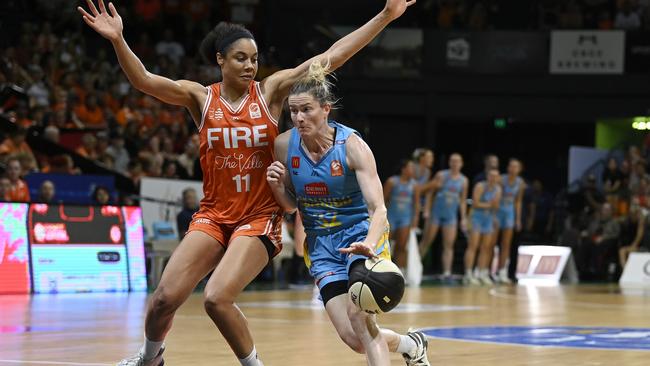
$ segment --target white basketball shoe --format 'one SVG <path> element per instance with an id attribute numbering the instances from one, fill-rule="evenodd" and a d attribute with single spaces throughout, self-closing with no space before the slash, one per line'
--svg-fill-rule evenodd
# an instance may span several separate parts
<path id="1" fill-rule="evenodd" d="M 405 361 L 407 366 L 431 366 L 427 356 L 428 342 L 426 335 L 424 333 L 417 331 L 412 331 L 408 330 L 407 335 L 414 340 L 417 346 L 415 353 L 412 357 L 404 352 L 403 357 Z"/>
<path id="2" fill-rule="evenodd" d="M 125 359 L 119 362 L 116 366 L 164 366 L 164 360 L 162 356 L 165 349 L 164 345 L 163 345 L 157 355 L 153 359 L 149 360 L 144 360 L 144 355 L 141 350 L 137 355 L 130 358 Z"/>

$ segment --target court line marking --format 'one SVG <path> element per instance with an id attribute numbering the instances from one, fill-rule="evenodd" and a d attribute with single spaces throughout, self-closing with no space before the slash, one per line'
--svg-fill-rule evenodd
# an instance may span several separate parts
<path id="1" fill-rule="evenodd" d="M 645 353 L 649 352 L 648 350 L 636 349 L 612 348 L 583 347 L 574 347 L 555 345 L 533 345 L 529 344 L 507 343 L 503 343 L 491 341 L 487 341 L 455 338 L 438 336 L 431 336 L 425 332 L 429 329 L 420 328 L 417 330 L 423 330 L 427 338 L 451 341 L 466 342 L 470 343 L 485 344 L 505 346 L 510 346 L 532 348 L 538 348 L 543 349 L 547 348 L 556 349 L 587 350 L 594 351 L 592 350 L 605 351 L 617 351 L 634 352 Z M 440 329 L 449 328 L 454 328 L 452 327 L 440 327 Z"/>
<path id="2" fill-rule="evenodd" d="M 86 363 L 88 362 L 80 363 L 73 362 L 53 361 L 45 361 L 23 360 L 10 360 L 0 359 L 0 363 L 24 364 L 33 364 L 54 365 L 58 365 L 81 366 L 109 366 L 112 364 L 100 363 Z"/>
<path id="3" fill-rule="evenodd" d="M 642 309 L 647 309 L 647 305 L 620 304 L 603 304 L 587 302 L 576 301 L 568 300 L 563 300 L 566 304 L 586 307 L 599 308 L 615 309 L 619 310 L 623 308 Z M 489 295 L 497 298 L 501 298 L 505 299 L 523 301 L 529 301 L 529 298 L 516 295 L 517 294 L 509 294 L 500 292 L 498 288 L 493 288 L 489 290 Z"/>

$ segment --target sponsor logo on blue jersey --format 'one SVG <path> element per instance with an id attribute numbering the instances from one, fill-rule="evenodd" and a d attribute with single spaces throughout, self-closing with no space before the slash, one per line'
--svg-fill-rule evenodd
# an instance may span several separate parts
<path id="1" fill-rule="evenodd" d="M 555 326 L 541 327 L 519 326 L 500 326 L 498 327 L 466 327 L 444 328 L 429 328 L 421 330 L 427 335 L 434 338 L 450 339 L 477 342 L 521 345 L 547 347 L 563 347 L 578 348 L 650 351 L 650 328 L 621 328 L 599 327 L 567 327 Z"/>

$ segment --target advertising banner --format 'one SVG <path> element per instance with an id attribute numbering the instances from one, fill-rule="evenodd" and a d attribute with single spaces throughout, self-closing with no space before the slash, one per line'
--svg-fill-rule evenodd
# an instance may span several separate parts
<path id="1" fill-rule="evenodd" d="M 553 31 L 551 34 L 550 73 L 555 74 L 622 74 L 624 69 L 625 49 L 625 31 Z"/>
<path id="2" fill-rule="evenodd" d="M 426 33 L 425 40 L 425 62 L 428 68 L 435 72 L 443 72 L 485 74 L 545 74 L 548 69 L 548 34 L 539 32 L 509 32 L 493 31 L 487 32 L 431 31 Z"/>

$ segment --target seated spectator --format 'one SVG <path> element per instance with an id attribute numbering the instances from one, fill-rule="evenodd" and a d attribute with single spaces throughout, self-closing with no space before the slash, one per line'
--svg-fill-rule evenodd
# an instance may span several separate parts
<path id="1" fill-rule="evenodd" d="M 597 278 L 602 278 L 606 273 L 606 266 L 611 256 L 612 259 L 618 245 L 620 230 L 620 226 L 617 220 L 613 216 L 612 207 L 608 203 L 604 203 L 600 211 L 595 213 L 586 230 L 582 231 L 582 241 L 579 248 L 577 258 L 577 265 L 582 274 L 593 276 Z"/>
<path id="2" fill-rule="evenodd" d="M 175 161 L 169 160 L 165 160 L 163 164 L 162 169 L 161 178 L 172 179 L 179 179 L 179 175 L 177 173 L 177 164 Z"/>
<path id="3" fill-rule="evenodd" d="M 596 182 L 596 177 L 593 175 L 589 175 L 586 180 L 582 188 L 581 193 L 583 201 L 584 207 L 584 211 L 589 214 L 595 213 L 599 211 L 601 206 L 605 201 L 603 194 L 598 190 Z"/>
<path id="4" fill-rule="evenodd" d="M 61 155 L 58 155 L 51 158 L 50 161 L 49 169 L 48 173 L 57 174 L 80 174 L 80 170 L 74 166 L 74 162 L 70 155 L 65 154 Z"/>
<path id="5" fill-rule="evenodd" d="M 46 179 L 41 185 L 39 189 L 39 196 L 35 202 L 42 203 L 55 203 L 55 187 L 52 181 Z"/>
<path id="6" fill-rule="evenodd" d="M 27 134 L 27 130 L 23 128 L 17 128 L 17 129 L 9 133 L 8 137 L 0 144 L 0 158 L 6 158 L 10 155 L 13 155 L 19 153 L 26 153 L 33 156 L 33 152 L 25 140 Z"/>
<path id="7" fill-rule="evenodd" d="M 97 140 L 94 135 L 90 133 L 87 133 L 82 136 L 82 145 L 75 150 L 77 154 L 88 159 L 93 160 L 97 159 L 98 155 L 96 149 L 97 144 Z"/>
<path id="8" fill-rule="evenodd" d="M 631 30 L 635 30 L 641 28 L 641 21 L 639 15 L 633 8 L 633 6 L 630 0 L 624 0 L 621 5 L 615 19 L 614 26 L 616 29 Z"/>
<path id="9" fill-rule="evenodd" d="M 25 181 L 21 179 L 22 168 L 19 159 L 15 158 L 10 158 L 7 162 L 7 167 L 6 171 L 7 177 L 10 182 L 10 186 L 8 194 L 6 196 L 8 201 L 13 202 L 29 202 L 30 198 L 29 189 Z"/>
<path id="10" fill-rule="evenodd" d="M 21 176 L 25 176 L 31 173 L 38 172 L 38 167 L 37 162 L 34 156 L 24 153 L 19 153 L 12 156 L 16 158 L 20 161 L 22 170 Z"/>
<path id="11" fill-rule="evenodd" d="M 85 127 L 94 128 L 102 128 L 106 127 L 106 122 L 104 116 L 103 110 L 98 104 L 98 97 L 94 94 L 89 94 L 85 99 L 85 103 L 77 105 L 74 110 L 74 112 L 78 119 L 83 123 Z"/>
<path id="12" fill-rule="evenodd" d="M 618 168 L 618 164 L 615 158 L 610 158 L 608 161 L 607 168 L 603 172 L 602 179 L 603 183 L 603 187 L 607 202 L 609 202 L 612 206 L 617 216 L 618 214 L 618 207 L 619 191 L 621 188 L 622 180 L 622 176 Z"/>
<path id="13" fill-rule="evenodd" d="M 632 195 L 636 195 L 639 194 L 640 185 L 642 181 L 650 181 L 650 175 L 647 175 L 645 162 L 642 160 L 638 160 L 634 166 L 634 170 L 630 173 L 629 182 L 629 189 Z"/>
<path id="14" fill-rule="evenodd" d="M 0 176 L 0 201 L 3 202 L 9 201 L 9 195 L 11 188 L 11 183 L 8 177 L 4 176 Z"/>
<path id="15" fill-rule="evenodd" d="M 129 162 L 127 169 L 127 176 L 129 177 L 136 188 L 140 188 L 140 181 L 144 175 L 143 170 L 143 165 L 139 159 L 134 159 Z"/>
<path id="16" fill-rule="evenodd" d="M 103 154 L 105 155 L 101 155 L 98 159 L 97 162 L 105 168 L 111 170 L 115 170 L 115 162 L 112 156 L 107 154 Z"/>
<path id="17" fill-rule="evenodd" d="M 198 210 L 199 204 L 196 191 L 192 188 L 186 188 L 182 193 L 183 205 L 183 209 L 178 213 L 177 218 L 177 226 L 179 237 L 179 239 L 182 239 L 189 227 L 190 222 L 192 221 L 192 217 Z"/>
<path id="18" fill-rule="evenodd" d="M 53 125 L 49 125 L 44 129 L 43 136 L 44 139 L 56 144 L 60 144 L 60 129 Z"/>
<path id="19" fill-rule="evenodd" d="M 622 247 L 619 250 L 619 263 L 621 268 L 625 267 L 629 254 L 634 252 L 638 252 L 643 248 L 647 248 L 649 243 L 647 229 L 646 231 L 647 221 L 647 214 L 645 210 L 641 208 L 639 204 L 635 202 L 631 204 L 628 215 L 623 221 L 621 225 L 621 243 Z"/>
<path id="20" fill-rule="evenodd" d="M 111 135 L 110 144 L 106 150 L 106 154 L 110 155 L 114 160 L 114 166 L 115 170 L 123 174 L 127 172 L 127 169 L 130 159 L 128 152 L 124 146 L 125 142 L 124 137 L 116 132 Z"/>
<path id="21" fill-rule="evenodd" d="M 143 116 L 137 104 L 137 99 L 134 92 L 125 97 L 123 105 L 121 109 L 119 109 L 115 117 L 118 124 L 122 126 L 126 126 L 130 122 L 134 122 L 136 125 L 142 122 Z"/>
<path id="22" fill-rule="evenodd" d="M 111 204 L 111 199 L 109 190 L 106 187 L 102 186 L 97 186 L 93 192 L 92 196 L 92 200 L 93 204 L 98 205 L 106 205 Z"/>

